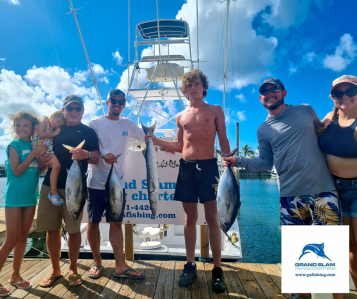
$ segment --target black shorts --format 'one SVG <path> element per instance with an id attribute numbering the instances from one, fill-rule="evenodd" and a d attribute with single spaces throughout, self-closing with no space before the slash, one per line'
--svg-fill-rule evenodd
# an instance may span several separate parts
<path id="1" fill-rule="evenodd" d="M 219 172 L 216 158 L 212 159 L 202 160 L 186 160 L 180 159 L 180 165 L 174 197 L 174 200 L 189 203 L 203 203 L 216 200 L 216 196 L 218 184 L 216 177 L 219 178 Z"/>
<path id="2" fill-rule="evenodd" d="M 105 190 L 101 190 L 88 188 L 88 195 L 87 204 L 88 218 L 90 222 L 95 223 L 99 223 L 104 215 L 106 217 L 106 221 L 107 223 L 112 222 L 122 222 L 123 220 L 125 204 L 126 203 L 125 196 L 125 189 L 123 189 L 124 193 L 124 203 L 122 211 L 118 219 L 118 220 L 113 219 L 109 213 L 104 213 L 104 209 L 105 211 L 107 209 L 105 197 Z"/>

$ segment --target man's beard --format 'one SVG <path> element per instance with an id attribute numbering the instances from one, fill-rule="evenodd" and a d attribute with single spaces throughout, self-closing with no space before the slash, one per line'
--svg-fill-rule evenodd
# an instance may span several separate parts
<path id="1" fill-rule="evenodd" d="M 120 109 L 118 112 L 114 111 L 114 108 L 111 112 L 111 114 L 115 116 L 119 116 L 121 112 L 120 113 Z"/>
<path id="2" fill-rule="evenodd" d="M 277 99 L 278 101 L 274 104 L 270 104 L 270 105 L 265 103 L 265 102 L 262 103 L 263 107 L 267 108 L 269 110 L 274 110 L 278 108 L 282 105 L 284 104 L 284 98 L 282 97 L 281 99 Z"/>

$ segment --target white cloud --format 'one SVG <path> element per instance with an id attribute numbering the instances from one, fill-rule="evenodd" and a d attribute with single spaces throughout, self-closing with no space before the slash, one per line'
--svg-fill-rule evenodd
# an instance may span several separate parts
<path id="1" fill-rule="evenodd" d="M 2 120 L 0 127 L 4 129 L 8 127 L 9 123 L 8 115 L 19 110 L 28 110 L 33 111 L 40 117 L 44 115 L 48 116 L 55 111 L 61 109 L 64 97 L 71 94 L 75 94 L 81 96 L 84 102 L 85 111 L 82 122 L 86 123 L 95 116 L 99 109 L 99 105 L 96 92 L 94 86 L 86 87 L 85 82 L 89 79 L 85 77 L 86 71 L 78 71 L 72 76 L 63 69 L 57 66 L 44 67 L 38 68 L 34 66 L 31 70 L 30 68 L 23 77 L 10 70 L 2 69 L 0 73 L 0 120 Z M 4 135 L 0 137 L 0 147 L 7 146 L 11 133 L 6 131 Z M 97 71 L 101 72 L 101 66 L 96 66 Z"/>
<path id="2" fill-rule="evenodd" d="M 244 95 L 242 94 L 244 93 L 240 93 L 240 94 L 235 96 L 235 98 L 240 99 L 238 100 L 242 103 L 246 102 L 246 99 Z"/>
<path id="3" fill-rule="evenodd" d="M 7 0 L 8 3 L 14 5 L 20 5 L 20 2 L 17 0 Z"/>
<path id="4" fill-rule="evenodd" d="M 252 21 L 269 6 L 272 13 L 263 15 L 265 21 L 276 29 L 285 30 L 291 26 L 297 26 L 307 20 L 311 6 L 316 5 L 320 7 L 323 0 L 306 0 L 302 2 L 297 0 L 282 1 L 268 0 L 249 1 L 231 2 L 230 11 L 230 18 L 228 62 L 228 72 L 231 79 L 227 83 L 227 90 L 238 89 L 251 84 L 258 84 L 265 77 L 271 75 L 269 68 L 274 65 L 274 52 L 278 43 L 277 38 L 273 36 L 267 37 L 260 35 L 252 28 Z M 225 39 L 225 14 L 220 12 L 225 10 L 226 2 L 222 3 L 215 0 L 199 0 L 199 23 L 200 61 L 209 61 L 200 65 L 201 70 L 207 74 L 211 88 L 223 90 L 224 49 Z M 190 26 L 192 53 L 194 61 L 197 57 L 196 0 L 187 0 L 178 12 L 176 18 L 186 20 Z M 170 54 L 179 54 L 189 58 L 189 49 L 187 45 L 175 45 L 170 45 Z M 127 69 L 122 74 L 118 88 L 127 90 L 128 82 Z M 146 82 L 146 71 L 141 71 L 139 78 L 139 85 L 144 87 Z M 143 57 L 145 50 L 151 53 L 146 55 L 153 55 L 153 48 L 151 47 L 139 52 Z M 162 46 L 162 53 L 166 55 L 167 49 Z M 212 20 L 216 21 L 213 27 Z M 136 84 L 136 77 L 133 82 Z M 156 47 L 156 56 L 158 52 Z"/>
<path id="5" fill-rule="evenodd" d="M 339 45 L 337 46 L 334 55 L 327 55 L 323 60 L 323 66 L 334 71 L 339 72 L 343 70 L 351 63 L 356 59 L 357 53 L 357 45 L 353 41 L 353 37 L 347 33 L 341 36 Z"/>
<path id="6" fill-rule="evenodd" d="M 0 61 L 5 61 L 7 59 L 5 58 L 0 58 Z"/>
<path id="7" fill-rule="evenodd" d="M 313 52 L 308 52 L 305 56 L 304 54 L 303 60 L 306 62 L 314 62 L 312 61 L 316 58 L 316 54 Z"/>
<path id="8" fill-rule="evenodd" d="M 297 72 L 297 66 L 292 63 L 291 61 L 287 61 L 289 62 L 289 69 L 288 67 L 289 74 L 292 74 Z"/>
<path id="9" fill-rule="evenodd" d="M 117 65 L 121 65 L 123 60 L 123 58 L 120 54 L 118 50 L 114 53 L 112 52 L 113 59 L 115 60 Z"/>
<path id="10" fill-rule="evenodd" d="M 239 121 L 245 121 L 246 119 L 245 111 L 238 111 L 237 113 L 237 117 Z"/>

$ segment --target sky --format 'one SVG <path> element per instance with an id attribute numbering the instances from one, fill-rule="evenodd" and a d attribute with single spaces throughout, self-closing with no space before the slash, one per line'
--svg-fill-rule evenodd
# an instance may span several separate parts
<path id="1" fill-rule="evenodd" d="M 308 102 L 322 119 L 333 107 L 333 101 L 328 97 L 332 81 L 341 75 L 357 75 L 357 28 L 355 18 L 357 2 L 349 0 L 237 0 L 230 3 L 228 38 L 227 88 L 225 113 L 228 136 L 232 150 L 236 144 L 236 123 L 239 122 L 239 147 L 249 144 L 255 151 L 258 145 L 256 135 L 257 129 L 267 116 L 267 111 L 260 104 L 258 91 L 260 83 L 267 77 L 279 78 L 284 84 L 287 91 L 286 103 L 295 105 Z M 4 163 L 6 156 L 5 149 L 13 137 L 9 129 L 9 114 L 25 109 L 35 111 L 39 117 L 50 114 L 62 107 L 63 99 L 70 94 L 77 94 L 85 100 L 84 124 L 94 117 L 102 115 L 97 95 L 91 81 L 90 74 L 73 15 L 68 13 L 70 5 L 67 0 L 0 0 L 0 164 Z M 130 27 L 128 23 L 128 0 L 115 1 L 73 0 L 74 7 L 78 8 L 77 17 L 97 81 L 101 97 L 105 100 L 110 90 L 118 87 L 126 91 L 128 78 L 128 35 L 130 39 L 130 62 L 134 61 L 135 54 L 134 45 L 136 23 L 157 19 L 156 0 L 130 0 Z M 209 104 L 223 105 L 223 87 L 226 9 L 227 2 L 219 0 L 198 0 L 199 57 L 201 70 L 208 76 L 210 84 L 206 99 Z M 190 29 L 193 60 L 197 60 L 196 0 L 157 0 L 160 19 L 182 19 L 188 22 Z M 167 117 L 173 116 L 182 109 L 178 101 L 152 101 L 146 105 Z M 160 123 L 166 120 L 146 109 L 140 119 L 147 125 L 156 120 Z M 153 47 L 140 47 L 138 56 L 152 55 Z M 188 48 L 174 47 L 169 52 L 188 56 Z M 139 86 L 144 87 L 146 83 L 146 71 L 142 70 L 139 77 Z M 161 128 L 172 128 L 174 124 L 167 124 Z M 150 63 L 140 65 L 149 68 Z"/>

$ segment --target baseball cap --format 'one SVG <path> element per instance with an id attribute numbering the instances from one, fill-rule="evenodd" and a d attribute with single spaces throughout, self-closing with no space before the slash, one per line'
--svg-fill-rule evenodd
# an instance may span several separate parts
<path id="1" fill-rule="evenodd" d="M 266 78 L 260 86 L 259 91 L 260 93 L 264 86 L 264 85 L 268 84 L 272 84 L 278 86 L 279 86 L 283 89 L 281 90 L 285 90 L 285 88 L 283 84 L 279 79 L 275 78 L 267 78 L 267 80 Z"/>
<path id="2" fill-rule="evenodd" d="M 348 75 L 344 75 L 334 80 L 332 83 L 331 91 L 329 92 L 332 92 L 335 87 L 340 84 L 345 83 L 349 83 L 357 86 L 357 77 L 355 76 Z"/>
<path id="3" fill-rule="evenodd" d="M 66 106 L 72 103 L 76 103 L 83 107 L 83 102 L 81 98 L 82 97 L 80 97 L 76 95 L 68 95 L 70 96 L 66 96 L 63 103 L 63 107 L 67 107 Z"/>
<path id="4" fill-rule="evenodd" d="M 115 89 L 113 90 L 112 90 L 108 93 L 107 100 L 110 100 L 112 97 L 117 95 L 123 97 L 124 101 L 126 99 L 125 96 L 124 92 L 119 89 Z"/>

